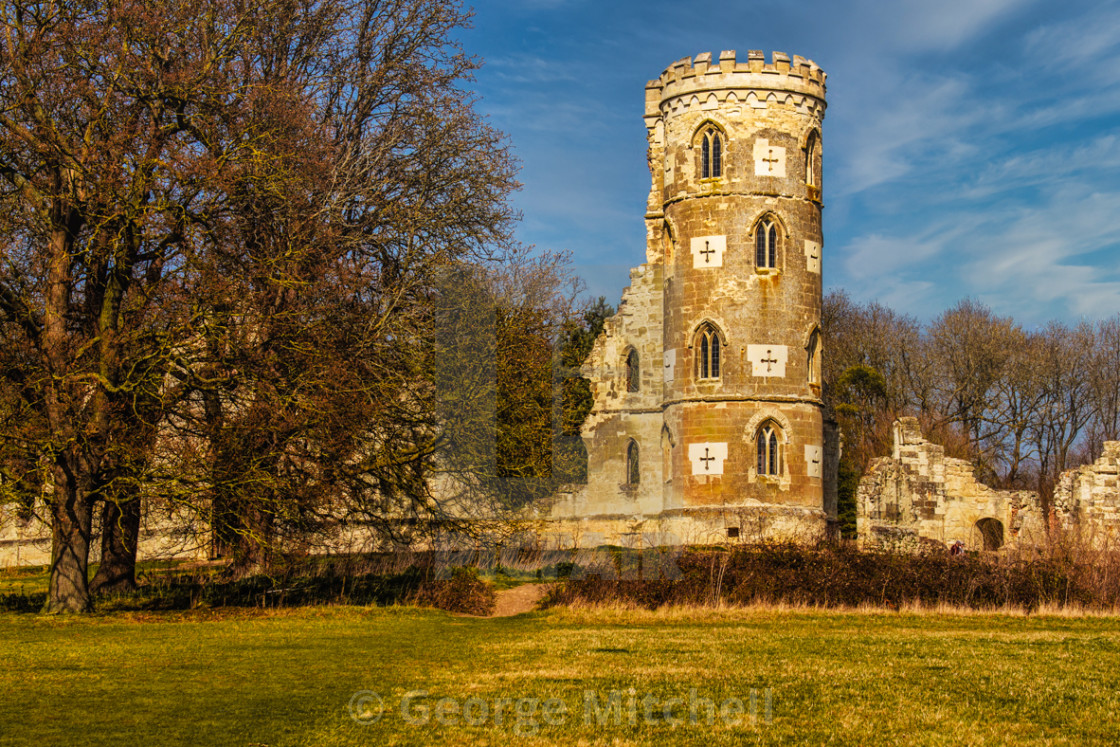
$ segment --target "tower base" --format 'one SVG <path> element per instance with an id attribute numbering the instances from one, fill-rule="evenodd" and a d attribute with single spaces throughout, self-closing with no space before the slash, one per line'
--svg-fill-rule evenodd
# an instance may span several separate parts
<path id="1" fill-rule="evenodd" d="M 539 530 L 545 545 L 559 549 L 599 547 L 605 545 L 633 548 L 736 543 L 791 542 L 810 544 L 830 536 L 833 524 L 824 510 L 798 506 L 753 503 L 744 505 L 696 507 L 669 509 L 653 515 L 629 514 L 553 515 Z"/>

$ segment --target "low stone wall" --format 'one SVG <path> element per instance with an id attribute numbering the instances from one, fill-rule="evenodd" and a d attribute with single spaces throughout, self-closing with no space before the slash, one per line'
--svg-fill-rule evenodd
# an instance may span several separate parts
<path id="1" fill-rule="evenodd" d="M 208 533 L 183 517 L 158 511 L 146 511 L 140 530 L 137 560 L 206 560 L 209 553 Z M 0 511 L 0 567 L 49 565 L 51 557 L 51 529 L 39 516 L 21 517 L 9 506 L 1 506 Z M 98 518 L 95 514 L 94 533 L 90 550 L 90 563 L 100 562 L 100 546 L 101 536 Z"/>
<path id="2" fill-rule="evenodd" d="M 815 542 L 834 530 L 835 524 L 823 510 L 799 506 L 768 504 L 751 500 L 736 504 L 667 509 L 654 513 L 642 513 L 636 501 L 632 512 L 596 510 L 602 506 L 611 506 L 613 502 L 588 500 L 589 485 L 563 487 L 549 503 L 512 520 L 479 519 L 483 524 L 494 520 L 493 535 L 502 537 L 505 544 L 520 543 L 554 549 L 592 548 L 604 545 L 640 548 L 669 546 L 768 541 Z M 209 532 L 193 514 L 146 510 L 140 538 L 138 560 L 206 560 L 209 556 Z M 0 567 L 20 565 L 47 565 L 50 561 L 50 528 L 37 518 L 22 522 L 11 510 L 3 507 L 0 511 Z M 376 531 L 360 523 L 338 523 L 327 534 L 309 539 L 305 550 L 318 553 L 363 553 L 390 549 Z M 100 532 L 96 523 L 90 563 L 99 562 Z M 477 539 L 447 535 L 448 546 L 473 545 Z M 418 546 L 430 547 L 439 542 L 428 536 Z"/>
<path id="3" fill-rule="evenodd" d="M 563 549 L 616 545 L 626 547 L 649 547 L 679 545 L 703 545 L 732 542 L 785 541 L 812 543 L 827 535 L 835 526 L 823 509 L 749 501 L 735 504 L 665 509 L 655 513 L 606 511 L 598 512 L 590 510 L 601 503 L 587 499 L 588 486 L 572 487 L 557 494 L 547 518 L 543 517 L 537 529 L 547 546 Z"/>

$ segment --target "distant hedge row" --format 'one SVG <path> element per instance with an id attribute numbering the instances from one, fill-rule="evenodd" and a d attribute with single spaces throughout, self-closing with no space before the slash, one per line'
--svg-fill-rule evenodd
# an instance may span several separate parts
<path id="1" fill-rule="evenodd" d="M 1100 555 L 1090 560 L 1067 553 L 1028 557 L 988 554 L 969 554 L 953 557 L 945 553 L 912 554 L 898 551 L 862 549 L 850 542 L 817 545 L 771 544 L 725 548 L 695 548 L 665 552 L 655 557 L 643 552 L 636 564 L 634 555 L 616 551 L 596 565 L 578 568 L 565 583 L 558 585 L 545 600 L 545 605 L 590 604 L 622 604 L 652 609 L 670 605 L 738 605 L 779 602 L 829 607 L 870 605 L 897 608 L 904 605 L 936 606 L 942 604 L 977 609 L 1009 606 L 1029 610 L 1044 606 L 1114 609 L 1120 602 L 1120 560 L 1114 555 Z"/>

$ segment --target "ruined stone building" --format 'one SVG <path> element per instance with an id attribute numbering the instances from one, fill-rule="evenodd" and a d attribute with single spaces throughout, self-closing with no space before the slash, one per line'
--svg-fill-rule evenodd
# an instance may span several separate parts
<path id="1" fill-rule="evenodd" d="M 895 422 L 892 454 L 873 461 L 860 483 L 857 496 L 857 523 L 859 538 L 863 543 L 909 546 L 929 545 L 950 546 L 959 541 L 967 550 L 997 550 L 1007 546 L 1040 546 L 1049 540 L 1060 537 L 1098 548 L 1120 549 L 1120 442 L 1105 442 L 1102 455 L 1095 463 L 1062 472 L 1054 492 L 1051 507 L 1045 513 L 1039 495 L 1032 491 L 1007 491 L 993 489 L 977 480 L 970 462 L 945 456 L 944 448 L 925 439 L 915 418 L 907 417 Z"/>
<path id="2" fill-rule="evenodd" d="M 823 348 L 820 332 L 823 238 L 821 219 L 821 128 L 825 107 L 825 73 L 811 61 L 751 51 L 743 61 L 733 52 L 682 59 L 646 86 L 645 116 L 651 185 L 646 212 L 646 262 L 633 270 L 617 314 L 608 320 L 583 370 L 593 386 L 594 408 L 582 430 L 589 457 L 587 486 L 560 496 L 552 508 L 550 533 L 562 544 L 657 544 L 816 538 L 836 517 L 838 438 L 821 401 L 820 365 Z M 962 543 L 971 550 L 1043 544 L 1057 528 L 1111 547 L 1120 528 L 1120 443 L 1108 443 L 1097 463 L 1062 474 L 1049 513 L 1034 492 L 994 490 L 975 479 L 970 463 L 945 456 L 943 447 L 926 441 L 913 417 L 896 423 L 893 453 L 874 462 L 860 484 L 857 499 L 857 529 L 863 542 L 909 545 Z"/>
<path id="3" fill-rule="evenodd" d="M 1103 445 L 1102 454 L 1094 463 L 1063 472 L 1055 489 L 1053 500 L 1056 526 L 1080 541 L 1097 548 L 1120 549 L 1120 441 L 1106 441 Z"/>
<path id="4" fill-rule="evenodd" d="M 874 460 L 860 483 L 857 495 L 857 528 L 860 539 L 866 543 L 907 546 L 934 543 L 947 547 L 959 541 L 969 550 L 996 550 L 1007 544 L 1041 544 L 1045 539 L 1046 526 L 1038 494 L 1030 491 L 1003 491 L 993 489 L 976 480 L 972 466 L 967 460 L 946 457 L 944 447 L 925 440 L 915 417 L 905 417 L 894 423 L 892 455 Z"/>
<path id="5" fill-rule="evenodd" d="M 575 533 L 582 527 L 601 541 L 617 542 L 639 531 L 651 541 L 709 542 L 722 539 L 817 535 L 835 515 L 835 442 L 821 402 L 821 305 L 822 279 L 821 126 L 825 111 L 825 73 L 813 62 L 775 52 L 770 60 L 753 50 L 744 59 L 727 50 L 715 61 L 708 53 L 678 61 L 646 86 L 645 117 L 651 185 L 646 212 L 646 262 L 633 270 L 617 314 L 608 320 L 583 370 L 591 382 L 595 406 L 582 430 L 589 457 L 587 487 L 557 502 L 552 516 Z"/>

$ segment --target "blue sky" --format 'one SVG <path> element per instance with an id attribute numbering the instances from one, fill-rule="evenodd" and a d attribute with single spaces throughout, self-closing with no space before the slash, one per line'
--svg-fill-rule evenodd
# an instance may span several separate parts
<path id="1" fill-rule="evenodd" d="M 927 321 L 965 296 L 975 298 L 1031 327 L 1054 320 L 1100 319 L 1120 312 L 1120 0 L 804 0 L 793 2 L 618 0 L 477 0 L 472 28 L 461 35 L 465 50 L 484 59 L 475 84 L 479 110 L 508 135 L 521 164 L 519 240 L 542 248 L 568 250 L 590 293 L 616 304 L 631 268 L 644 260 L 644 209 L 649 187 L 643 114 L 644 85 L 677 59 L 726 49 L 780 51 L 813 59 L 828 73 L 828 109 L 824 125 L 825 289 L 844 288 L 858 301 L 874 300 Z"/>

